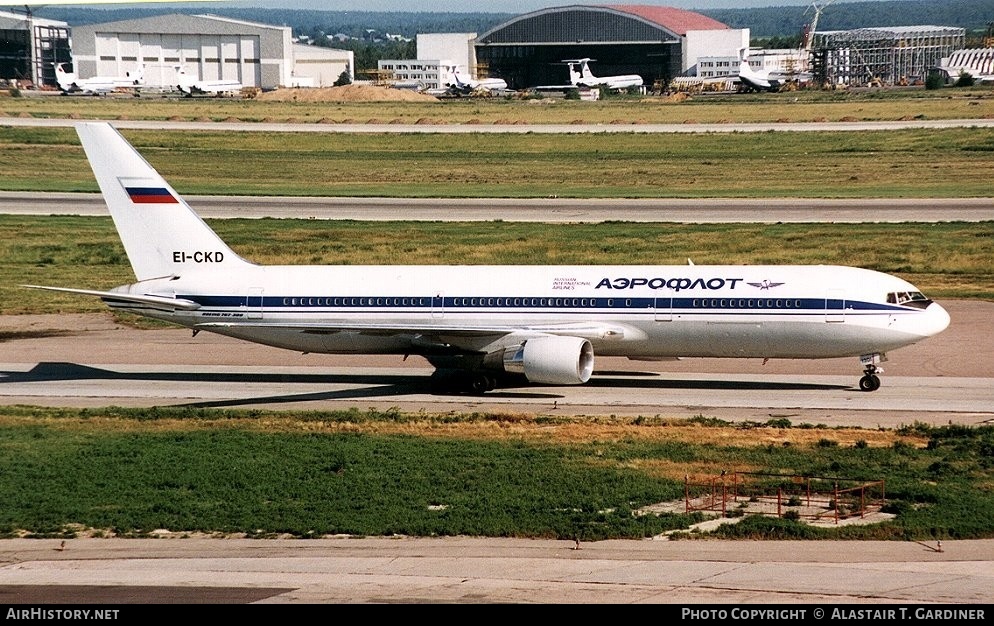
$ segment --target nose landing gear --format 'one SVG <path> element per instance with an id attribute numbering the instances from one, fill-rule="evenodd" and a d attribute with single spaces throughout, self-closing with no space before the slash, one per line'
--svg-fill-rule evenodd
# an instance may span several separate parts
<path id="1" fill-rule="evenodd" d="M 864 371 L 864 376 L 860 379 L 859 384 L 861 391 L 869 392 L 877 390 L 880 386 L 881 382 L 879 378 L 876 374 L 877 371 L 882 371 L 872 364 L 866 367 Z"/>
<path id="2" fill-rule="evenodd" d="M 871 355 L 865 355 L 861 357 L 861 362 L 864 366 L 864 374 L 859 381 L 859 387 L 861 391 L 870 392 L 877 390 L 882 385 L 877 373 L 883 373 L 883 368 L 878 367 L 877 363 L 886 360 L 886 356 L 882 354 L 873 354 Z"/>

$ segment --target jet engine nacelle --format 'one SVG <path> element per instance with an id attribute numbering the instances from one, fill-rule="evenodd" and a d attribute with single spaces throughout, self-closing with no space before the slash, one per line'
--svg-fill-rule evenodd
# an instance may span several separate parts
<path id="1" fill-rule="evenodd" d="M 562 385 L 569 384 L 581 384 L 587 382 L 592 374 L 594 362 L 594 353 L 590 342 L 584 338 L 564 336 L 540 336 L 526 340 L 520 347 L 508 349 L 505 353 L 503 366 L 506 372 L 524 374 L 529 381 L 534 383 Z"/>

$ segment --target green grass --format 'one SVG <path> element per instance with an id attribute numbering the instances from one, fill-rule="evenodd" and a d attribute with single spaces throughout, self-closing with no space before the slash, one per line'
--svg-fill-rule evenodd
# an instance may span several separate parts
<path id="1" fill-rule="evenodd" d="M 922 447 L 896 441 L 891 447 L 731 445 L 653 440 L 646 432 L 668 426 L 640 421 L 629 437 L 557 442 L 530 436 L 472 437 L 376 432 L 389 426 L 521 421 L 507 416 L 480 414 L 469 416 L 407 416 L 394 412 L 282 413 L 173 409 L 32 409 L 9 407 L 0 412 L 0 499 L 0 533 L 9 536 L 26 530 L 31 536 L 71 536 L 81 528 L 141 537 L 160 529 L 183 533 L 243 533 L 253 536 L 392 535 L 462 535 L 598 539 L 647 537 L 701 520 L 693 514 L 632 515 L 639 507 L 683 498 L 683 481 L 645 469 L 659 463 L 700 464 L 716 468 L 751 467 L 774 473 L 845 477 L 858 480 L 886 480 L 889 508 L 899 514 L 894 521 L 873 525 L 814 530 L 802 524 L 764 518 L 719 531 L 723 536 L 873 539 L 985 538 L 994 536 L 993 428 L 911 426 L 905 434 L 929 441 Z M 712 424 L 716 442 L 727 424 Z M 549 418 L 542 430 L 564 422 Z"/>
<path id="2" fill-rule="evenodd" d="M 994 101 L 989 87 L 930 90 L 918 89 L 863 90 L 828 92 L 810 90 L 777 94 L 743 94 L 694 96 L 688 99 L 660 97 L 614 97 L 592 102 L 559 100 L 471 99 L 419 102 L 325 102 L 253 100 L 222 98 L 163 98 L 150 93 L 140 98 L 28 97 L 14 98 L 0 97 L 0 116 L 28 116 L 40 118 L 191 120 L 318 123 L 324 124 L 365 123 L 551 124 L 716 123 L 835 121 L 843 120 L 962 119 L 994 116 Z"/>
<path id="3" fill-rule="evenodd" d="M 486 135 L 273 133 L 153 131 L 122 132 L 181 194 L 391 197 L 530 197 L 673 198 L 734 197 L 886 198 L 989 197 L 994 177 L 994 129 L 963 128 L 850 133 L 784 132 L 700 134 L 508 134 Z M 0 134 L 0 191 L 97 191 L 97 186 L 73 129 L 11 128 Z"/>
<path id="4" fill-rule="evenodd" d="M 990 254 L 994 223 L 878 224 L 638 224 L 631 223 L 549 224 L 503 222 L 375 222 L 261 219 L 209 220 L 220 236 L 239 254 L 260 264 L 504 264 L 522 266 L 539 264 L 684 265 L 689 257 L 697 264 L 854 264 L 904 277 L 932 297 L 994 299 L 994 255 Z M 104 311 L 106 307 L 98 300 L 21 288 L 22 283 L 102 289 L 135 281 L 110 217 L 0 215 L 0 312 L 7 314 Z"/>

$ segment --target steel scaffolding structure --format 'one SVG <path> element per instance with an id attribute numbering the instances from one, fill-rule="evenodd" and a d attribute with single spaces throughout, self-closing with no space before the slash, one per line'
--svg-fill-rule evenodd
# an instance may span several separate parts
<path id="1" fill-rule="evenodd" d="M 866 86 L 892 86 L 923 81 L 931 68 L 936 67 L 943 57 L 948 57 L 952 52 L 963 48 L 965 43 L 965 28 L 934 26 L 906 26 L 898 27 L 863 28 L 845 31 L 828 31 L 814 34 L 812 69 L 816 78 L 825 85 Z"/>

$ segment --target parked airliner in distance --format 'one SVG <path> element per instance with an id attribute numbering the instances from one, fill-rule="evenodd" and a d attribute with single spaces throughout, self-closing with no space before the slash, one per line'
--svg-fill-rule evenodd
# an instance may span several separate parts
<path id="1" fill-rule="evenodd" d="M 187 97 L 191 97 L 197 95 L 213 95 L 220 96 L 226 93 L 236 93 L 242 90 L 243 86 L 241 82 L 237 80 L 228 80 L 224 79 L 216 80 L 201 80 L 190 74 L 186 70 L 184 66 L 176 66 L 176 88 Z"/>
<path id="2" fill-rule="evenodd" d="M 140 64 L 134 72 L 126 72 L 124 76 L 96 76 L 88 78 L 80 78 L 77 73 L 66 70 L 64 63 L 56 63 L 55 67 L 56 81 L 63 94 L 101 95 L 113 92 L 120 89 L 134 89 L 136 96 L 139 88 L 144 84 L 144 66 Z"/>
<path id="3" fill-rule="evenodd" d="M 921 341 L 944 330 L 951 321 L 946 311 L 902 278 L 870 270 L 843 266 L 745 265 L 594 266 L 413 266 L 409 265 L 261 266 L 244 259 L 226 245 L 109 122 L 77 123 L 76 129 L 138 281 L 106 291 L 79 288 L 24 286 L 96 296 L 112 307 L 192 328 L 306 353 L 422 355 L 438 369 L 433 379 L 481 394 L 500 385 L 524 383 L 563 385 L 586 383 L 595 371 L 595 355 L 627 357 L 636 360 L 699 357 L 807 359 L 858 356 L 864 368 L 859 388 L 871 392 L 880 386 L 878 365 L 888 351 Z"/>
<path id="4" fill-rule="evenodd" d="M 497 93 L 507 90 L 508 86 L 506 80 L 499 78 L 492 78 L 474 79 L 463 76 L 459 70 L 458 65 L 452 64 L 448 64 L 441 66 L 449 77 L 445 85 L 453 95 L 470 95 L 476 93 L 486 92 Z"/>
<path id="5" fill-rule="evenodd" d="M 621 90 L 631 87 L 639 87 L 643 85 L 643 80 L 641 76 L 636 74 L 599 77 L 593 76 L 588 64 L 594 59 L 586 58 L 581 59 L 571 59 L 562 61 L 569 67 L 570 82 L 575 86 L 591 88 L 596 87 L 603 87 L 608 89 Z"/>
<path id="6" fill-rule="evenodd" d="M 752 69 L 747 59 L 741 59 L 738 75 L 734 75 L 746 91 L 760 91 L 775 92 L 780 91 L 789 81 L 800 82 L 806 82 L 812 80 L 812 74 L 808 72 L 797 72 L 790 74 L 781 71 L 759 70 Z"/>

